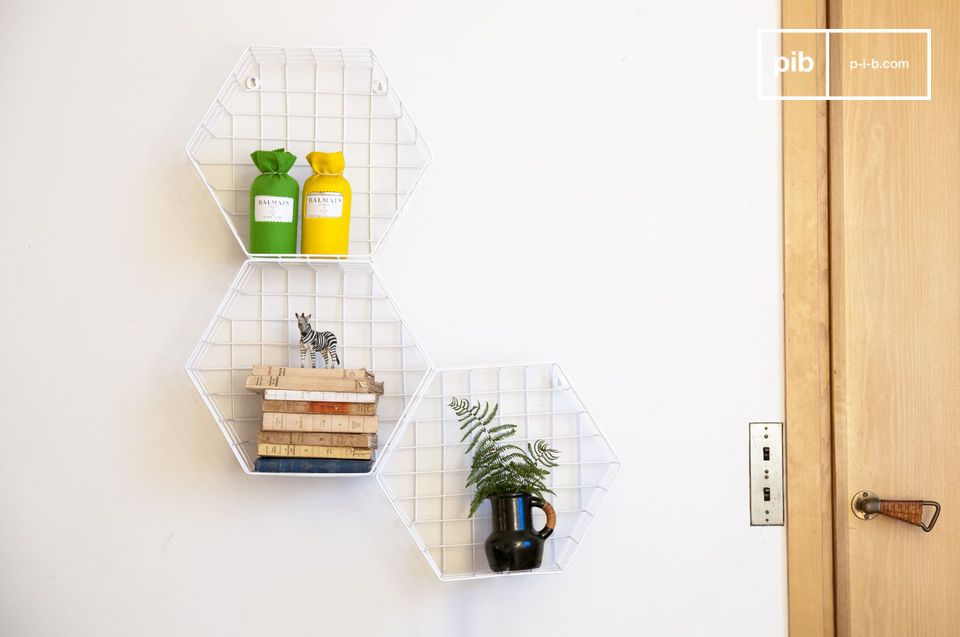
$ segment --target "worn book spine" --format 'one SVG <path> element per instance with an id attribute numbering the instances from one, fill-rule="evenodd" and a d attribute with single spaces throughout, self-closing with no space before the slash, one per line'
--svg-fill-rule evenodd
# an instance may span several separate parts
<path id="1" fill-rule="evenodd" d="M 262 407 L 264 412 L 275 412 L 305 414 L 328 414 L 372 416 L 376 415 L 376 403 L 353 403 L 319 402 L 283 400 L 264 400 Z"/>
<path id="2" fill-rule="evenodd" d="M 360 379 L 314 378 L 299 376 L 283 376 L 279 375 L 267 376 L 249 375 L 246 380 L 245 386 L 247 390 L 261 392 L 270 389 L 309 391 L 344 392 L 383 394 L 383 384 L 367 379 Z"/>
<path id="3" fill-rule="evenodd" d="M 273 473 L 369 473 L 372 468 L 372 461 L 366 460 L 355 460 L 283 457 L 256 458 L 255 465 L 255 471 Z"/>
<path id="4" fill-rule="evenodd" d="M 314 432 L 363 434 L 374 434 L 378 432 L 378 416 L 323 414 L 306 414 L 270 412 L 264 411 L 261 428 L 266 431 Z"/>
<path id="5" fill-rule="evenodd" d="M 275 376 L 298 377 L 321 379 L 342 379 L 373 380 L 373 375 L 364 368 L 352 369 L 335 368 L 331 369 L 317 368 L 297 368 L 261 365 L 254 365 L 250 374 L 256 376 Z"/>
<path id="6" fill-rule="evenodd" d="M 283 400 L 329 402 L 364 403 L 376 403 L 378 394 L 367 393 L 320 391 L 305 391 L 278 389 L 266 389 L 263 396 L 268 400 Z"/>
<path id="7" fill-rule="evenodd" d="M 257 449 L 258 456 L 275 457 L 331 458 L 362 460 L 368 460 L 372 458 L 373 450 L 368 448 L 343 447 L 320 445 L 291 445 L 259 443 Z"/>
<path id="8" fill-rule="evenodd" d="M 289 445 L 313 445 L 342 447 L 375 448 L 377 444 L 377 436 L 373 434 L 329 433 L 293 431 L 267 431 L 258 432 L 258 443 Z"/>

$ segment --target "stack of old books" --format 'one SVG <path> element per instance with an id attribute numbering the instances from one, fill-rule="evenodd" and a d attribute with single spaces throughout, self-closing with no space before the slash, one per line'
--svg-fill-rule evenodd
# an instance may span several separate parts
<path id="1" fill-rule="evenodd" d="M 254 366 L 246 382 L 246 389 L 264 394 L 262 429 L 258 435 L 256 471 L 294 473 L 358 473 L 370 471 L 377 445 L 377 399 L 383 392 L 383 384 L 376 382 L 373 375 L 365 369 L 324 369 Z"/>

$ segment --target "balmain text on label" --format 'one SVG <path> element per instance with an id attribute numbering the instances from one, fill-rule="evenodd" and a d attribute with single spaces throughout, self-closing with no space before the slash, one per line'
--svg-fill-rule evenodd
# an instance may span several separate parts
<path id="1" fill-rule="evenodd" d="M 343 194 L 336 192 L 314 192 L 307 194 L 305 209 L 305 214 L 307 218 L 339 218 L 342 216 L 344 199 Z"/>
<path id="2" fill-rule="evenodd" d="M 256 195 L 254 203 L 254 218 L 256 222 L 286 222 L 288 223 L 293 221 L 293 214 L 294 202 L 293 198 L 287 197 L 263 195 Z"/>

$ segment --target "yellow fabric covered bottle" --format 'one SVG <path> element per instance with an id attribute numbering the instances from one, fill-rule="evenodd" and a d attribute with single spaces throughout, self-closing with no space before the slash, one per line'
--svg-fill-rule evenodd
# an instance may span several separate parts
<path id="1" fill-rule="evenodd" d="M 311 152 L 306 157 L 315 174 L 307 179 L 303 187 L 301 252 L 305 254 L 323 254 L 346 255 L 348 251 L 351 203 L 351 187 L 342 175 L 345 165 L 342 152 L 327 153 L 319 152 Z"/>

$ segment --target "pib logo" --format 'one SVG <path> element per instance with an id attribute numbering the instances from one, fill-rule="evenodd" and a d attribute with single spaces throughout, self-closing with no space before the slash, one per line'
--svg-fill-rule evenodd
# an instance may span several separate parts
<path id="1" fill-rule="evenodd" d="M 803 51 L 791 51 L 789 57 L 785 56 L 781 56 L 776 59 L 775 70 L 774 76 L 786 72 L 797 72 L 808 73 L 813 71 L 814 67 L 814 60 L 811 56 L 805 55 Z"/>

